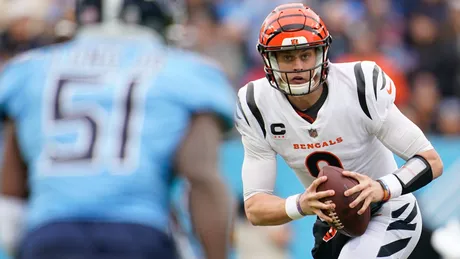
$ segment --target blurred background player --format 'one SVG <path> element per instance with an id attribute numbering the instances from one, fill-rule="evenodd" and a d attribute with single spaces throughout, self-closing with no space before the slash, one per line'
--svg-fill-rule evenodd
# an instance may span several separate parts
<path id="1" fill-rule="evenodd" d="M 177 2 L 132 0 L 120 1 L 83 0 L 77 2 L 76 13 L 79 29 L 75 39 L 67 43 L 39 49 L 19 56 L 6 65 L 0 79 L 0 107 L 16 125 L 10 129 L 15 134 L 6 141 L 7 150 L 2 175 L 2 209 L 5 219 L 0 224 L 12 225 L 19 222 L 27 206 L 25 233 L 19 248 L 17 258 L 176 258 L 176 251 L 169 232 L 169 185 L 178 174 L 185 177 L 190 185 L 190 210 L 194 229 L 202 244 L 207 258 L 227 258 L 230 220 L 232 215 L 230 198 L 218 172 L 218 150 L 223 130 L 231 128 L 234 103 L 233 92 L 220 69 L 211 62 L 198 55 L 165 47 L 163 36 L 173 21 L 171 5 Z M 28 197 L 27 205 L 19 199 Z"/>

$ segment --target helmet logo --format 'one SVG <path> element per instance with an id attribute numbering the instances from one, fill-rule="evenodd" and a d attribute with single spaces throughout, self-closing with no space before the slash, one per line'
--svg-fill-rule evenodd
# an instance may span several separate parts
<path id="1" fill-rule="evenodd" d="M 282 42 L 282 46 L 287 46 L 300 44 L 304 44 L 308 43 L 307 39 L 303 36 L 298 36 L 300 37 L 294 37 L 284 38 Z"/>

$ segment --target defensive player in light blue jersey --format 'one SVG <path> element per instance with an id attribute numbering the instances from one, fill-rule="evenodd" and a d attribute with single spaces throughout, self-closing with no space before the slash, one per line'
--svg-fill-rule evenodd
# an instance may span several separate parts
<path id="1" fill-rule="evenodd" d="M 107 258 L 176 258 L 175 249 L 168 232 L 169 214 L 169 184 L 176 175 L 184 175 L 191 187 L 190 208 L 195 231 L 200 238 L 208 258 L 226 258 L 228 242 L 230 219 L 232 215 L 229 196 L 218 172 L 218 150 L 223 129 L 229 129 L 232 125 L 234 101 L 232 89 L 219 68 L 195 54 L 164 47 L 162 38 L 154 31 L 162 31 L 171 21 L 166 10 L 170 1 L 134 0 L 116 1 L 78 1 L 77 16 L 80 22 L 97 24 L 82 26 L 75 39 L 70 42 L 36 50 L 20 56 L 8 64 L 0 77 L 0 107 L 15 123 L 17 139 L 20 153 L 27 168 L 27 184 L 30 191 L 27 204 L 26 231 L 19 250 L 19 259 Z M 22 168 L 15 162 L 14 143 L 10 140 L 3 174 L 2 205 L 20 212 L 22 205 L 11 197 L 25 196 Z M 9 214 L 9 218 L 14 221 L 20 214 Z"/>

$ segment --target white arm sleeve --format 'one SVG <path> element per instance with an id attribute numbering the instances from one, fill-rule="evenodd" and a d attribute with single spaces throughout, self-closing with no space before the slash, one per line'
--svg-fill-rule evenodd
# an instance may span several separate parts
<path id="1" fill-rule="evenodd" d="M 387 115 L 376 135 L 379 140 L 389 149 L 403 159 L 407 160 L 417 153 L 433 149 L 432 145 L 417 125 L 416 125 L 400 112 L 401 111 L 393 104 L 389 107 Z"/>
<path id="2" fill-rule="evenodd" d="M 235 116 L 235 121 L 236 127 L 242 137 L 242 141 L 244 148 L 244 159 L 242 167 L 242 176 L 244 200 L 246 200 L 258 193 L 265 193 L 272 194 L 274 190 L 276 175 L 276 153 L 271 147 L 264 137 L 257 121 L 248 107 L 246 101 L 246 89 L 244 86 L 238 93 L 239 98 L 237 105 L 237 110 Z"/>
<path id="3" fill-rule="evenodd" d="M 244 159 L 242 169 L 242 175 L 244 198 L 246 200 L 258 193 L 263 193 L 272 194 L 274 190 L 276 175 L 276 154 L 271 150 L 264 149 L 263 146 L 256 144 L 247 137 L 243 136 L 242 140 L 244 147 Z"/>

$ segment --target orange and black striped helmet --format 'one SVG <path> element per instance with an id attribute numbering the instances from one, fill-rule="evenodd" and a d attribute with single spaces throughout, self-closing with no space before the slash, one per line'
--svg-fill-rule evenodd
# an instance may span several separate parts
<path id="1" fill-rule="evenodd" d="M 332 39 L 324 23 L 316 13 L 306 5 L 298 3 L 291 3 L 278 6 L 267 16 L 261 27 L 257 48 L 264 60 L 266 76 L 272 86 L 284 93 L 290 95 L 303 95 L 311 93 L 326 81 L 328 72 L 328 52 Z M 309 69 L 298 71 L 283 71 L 279 69 L 275 53 L 281 51 L 289 51 L 310 48 L 315 48 L 316 52 L 316 65 Z M 282 74 L 296 73 L 301 72 L 310 72 L 311 80 L 304 84 L 296 85 L 290 84 L 282 79 Z"/>

